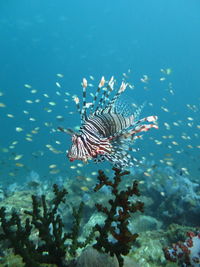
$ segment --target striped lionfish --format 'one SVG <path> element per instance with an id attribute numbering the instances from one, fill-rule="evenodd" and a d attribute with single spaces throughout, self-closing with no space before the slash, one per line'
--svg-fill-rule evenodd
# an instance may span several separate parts
<path id="1" fill-rule="evenodd" d="M 69 129 L 64 129 L 60 128 L 58 129 L 72 135 L 72 145 L 69 151 L 67 151 L 67 155 L 70 161 L 79 160 L 86 162 L 91 159 L 97 162 L 108 160 L 116 167 L 122 168 L 134 165 L 133 161 L 138 161 L 129 154 L 130 150 L 134 151 L 131 147 L 132 142 L 137 138 L 136 133 L 145 132 L 152 128 L 159 128 L 156 124 L 157 116 L 149 116 L 138 120 L 137 118 L 141 110 L 135 112 L 134 114 L 128 114 L 126 108 L 119 108 L 118 102 L 119 98 L 126 88 L 128 84 L 122 81 L 121 85 L 117 92 L 114 93 L 114 78 L 112 77 L 107 83 L 103 77 L 102 77 L 95 94 L 92 103 L 86 103 L 86 95 L 87 81 L 84 77 L 82 84 L 83 90 L 83 100 L 82 109 L 80 106 L 80 101 L 78 97 L 74 97 L 74 100 L 81 118 L 81 126 L 79 132 L 77 133 Z"/>

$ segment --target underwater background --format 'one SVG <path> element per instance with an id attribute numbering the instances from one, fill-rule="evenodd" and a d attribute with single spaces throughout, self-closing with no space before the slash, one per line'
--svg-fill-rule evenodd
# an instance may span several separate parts
<path id="1" fill-rule="evenodd" d="M 200 0 L 167 0 L 118 0 L 84 1 L 22 0 L 18 1 L 2 0 L 0 6 L 1 13 L 0 20 L 0 130 L 0 204 L 5 205 L 6 199 L 23 190 L 32 190 L 38 194 L 48 194 L 53 183 L 62 185 L 67 183 L 71 191 L 71 203 L 75 204 L 82 199 L 87 203 L 94 201 L 93 194 L 98 169 L 103 169 L 107 175 L 112 175 L 112 166 L 109 162 L 96 164 L 91 162 L 85 164 L 79 161 L 70 162 L 66 156 L 66 150 L 71 146 L 71 137 L 58 131 L 57 126 L 77 130 L 80 125 L 80 118 L 72 97 L 76 95 L 82 98 L 82 88 L 81 84 L 83 77 L 88 80 L 90 93 L 95 91 L 102 76 L 108 81 L 113 75 L 116 80 L 115 87 L 119 87 L 123 79 L 131 85 L 123 96 L 124 100 L 139 106 L 145 103 L 141 116 L 157 115 L 159 129 L 148 132 L 142 139 L 135 142 L 135 147 L 140 149 L 134 156 L 141 161 L 140 166 L 128 169 L 134 179 L 138 180 L 141 185 L 142 195 L 148 198 L 144 215 L 151 217 L 151 228 L 137 229 L 136 232 L 141 232 L 161 229 L 165 230 L 171 224 L 181 224 L 186 227 L 200 227 L 200 188 L 199 184 L 200 174 L 200 118 L 199 114 L 200 104 L 200 18 Z M 138 266 L 163 266 L 167 263 L 157 260 Z M 111 191 L 102 192 L 109 198 Z"/>

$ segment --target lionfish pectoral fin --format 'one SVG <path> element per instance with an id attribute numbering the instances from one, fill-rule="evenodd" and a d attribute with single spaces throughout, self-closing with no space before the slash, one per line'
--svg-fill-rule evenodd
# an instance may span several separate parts
<path id="1" fill-rule="evenodd" d="M 71 129 L 67 128 L 69 129 L 66 129 L 62 127 L 57 127 L 58 130 L 67 134 L 71 135 L 71 136 L 75 134 L 75 132 Z"/>

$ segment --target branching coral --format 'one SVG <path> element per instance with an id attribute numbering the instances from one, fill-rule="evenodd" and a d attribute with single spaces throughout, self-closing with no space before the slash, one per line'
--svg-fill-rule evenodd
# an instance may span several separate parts
<path id="1" fill-rule="evenodd" d="M 84 242 L 77 241 L 80 235 L 80 225 L 82 217 L 82 213 L 84 205 L 84 204 L 85 203 L 81 202 L 78 209 L 73 208 L 73 219 L 74 217 L 73 225 L 71 231 L 72 232 L 67 235 L 72 241 L 69 250 L 69 254 L 73 257 L 75 257 L 76 256 L 77 248 L 84 248 L 85 246 L 93 241 L 95 229 L 92 229 L 92 230 L 86 238 Z"/>
<path id="2" fill-rule="evenodd" d="M 58 213 L 59 204 L 66 201 L 65 197 L 67 193 L 66 189 L 59 190 L 58 186 L 54 184 L 53 189 L 55 196 L 51 202 L 51 206 L 47 205 L 46 198 L 44 195 L 40 198 L 33 195 L 32 198 L 32 211 L 24 211 L 30 217 L 26 219 L 25 226 L 22 226 L 21 219 L 17 213 L 13 212 L 10 219 L 6 218 L 5 206 L 0 209 L 0 220 L 3 232 L 0 236 L 1 240 L 9 240 L 10 246 L 14 249 L 14 253 L 21 255 L 26 267 L 35 267 L 40 266 L 41 263 L 47 263 L 55 264 L 60 267 L 68 266 L 65 259 L 66 253 L 74 258 L 77 248 L 86 246 L 92 239 L 92 233 L 86 238 L 85 242 L 78 242 L 81 216 L 81 211 L 83 208 L 83 203 L 81 203 L 77 211 L 74 207 L 73 212 L 74 220 L 71 232 L 67 233 L 64 233 L 62 218 Z M 37 245 L 32 239 L 33 230 L 38 232 Z M 71 241 L 66 244 L 67 238 Z"/>
<path id="3" fill-rule="evenodd" d="M 0 234 L 0 239 L 2 240 L 6 240 L 8 239 L 10 243 L 10 247 L 14 248 L 15 255 L 16 254 L 22 255 L 23 261 L 27 264 L 24 266 L 29 267 L 27 266 L 34 267 L 38 267 L 39 265 L 38 263 L 41 259 L 41 254 L 36 252 L 36 247 L 33 241 L 29 239 L 29 237 L 31 233 L 32 227 L 28 218 L 26 220 L 24 228 L 21 223 L 19 216 L 16 212 L 13 212 L 10 219 L 6 219 L 5 207 L 0 208 L 0 214 L 1 226 L 4 234 Z"/>
<path id="4" fill-rule="evenodd" d="M 119 266 L 123 266 L 123 260 L 122 255 L 127 255 L 129 252 L 133 243 L 138 235 L 131 233 L 128 227 L 131 214 L 137 211 L 143 211 L 143 203 L 139 201 L 131 203 L 130 198 L 133 196 L 139 196 L 138 185 L 136 181 L 124 191 L 119 189 L 120 184 L 123 176 L 130 173 L 126 171 L 123 172 L 117 168 L 113 168 L 115 175 L 113 180 L 109 180 L 101 169 L 98 176 L 99 183 L 95 186 L 95 192 L 104 186 L 111 187 L 113 198 L 109 200 L 110 208 L 96 203 L 97 210 L 104 213 L 106 217 L 105 221 L 103 225 L 96 224 L 86 238 L 84 242 L 79 242 L 80 230 L 80 225 L 84 203 L 82 201 L 78 209 L 73 208 L 72 225 L 71 231 L 67 233 L 64 230 L 64 225 L 61 216 L 58 211 L 60 204 L 66 202 L 67 191 L 64 189 L 60 190 L 57 185 L 53 185 L 54 198 L 48 204 L 44 195 L 39 197 L 32 195 L 32 210 L 23 212 L 28 216 L 23 224 L 21 218 L 16 212 L 11 213 L 11 217 L 7 216 L 5 207 L 0 208 L 0 223 L 2 228 L 1 240 L 8 240 L 11 248 L 13 248 L 14 252 L 22 257 L 26 267 L 38 267 L 42 264 L 54 264 L 59 267 L 63 267 L 72 266 L 69 264 L 74 264 L 78 248 L 83 248 L 89 243 L 94 240 L 94 233 L 97 232 L 99 233 L 93 246 L 95 249 L 109 253 L 112 257 L 115 253 L 119 263 Z M 33 234 L 36 234 L 34 241 Z"/>
<path id="5" fill-rule="evenodd" d="M 19 216 L 16 212 L 13 212 L 10 219 L 6 219 L 5 207 L 0 208 L 0 219 L 2 228 L 4 233 L 0 235 L 0 239 L 7 239 L 10 241 L 10 245 L 14 250 L 15 254 L 19 254 L 22 258 L 25 263 L 25 266 L 34 267 L 40 266 L 40 263 L 52 263 L 56 264 L 61 267 L 65 266 L 64 261 L 66 250 L 65 240 L 67 239 L 67 235 L 63 231 L 63 224 L 60 216 L 58 213 L 58 208 L 61 202 L 65 203 L 65 197 L 68 192 L 64 189 L 59 191 L 58 186 L 54 185 L 53 189 L 55 196 L 52 201 L 52 208 L 47 206 L 46 199 L 44 195 L 39 199 L 33 195 L 32 198 L 32 211 L 26 211 L 24 212 L 31 217 L 26 219 L 25 226 L 22 225 L 21 220 Z M 31 235 L 33 228 L 37 230 L 41 242 L 37 244 L 31 239 Z"/>
<path id="6" fill-rule="evenodd" d="M 131 203 L 129 199 L 131 197 L 134 195 L 139 196 L 140 194 L 138 189 L 138 185 L 137 180 L 133 182 L 132 186 L 127 188 L 126 191 L 120 191 L 118 187 L 120 183 L 123 176 L 129 174 L 128 170 L 123 172 L 116 168 L 112 168 L 115 172 L 114 181 L 109 180 L 106 176 L 103 171 L 99 171 L 98 179 L 99 181 L 94 190 L 97 191 L 105 185 L 112 188 L 112 194 L 115 198 L 109 200 L 110 208 L 105 207 L 100 204 L 96 204 L 98 211 L 103 212 L 107 217 L 105 221 L 103 227 L 97 224 L 95 228 L 99 233 L 96 244 L 93 246 L 98 250 L 103 250 L 111 255 L 111 256 L 116 255 L 120 266 L 123 266 L 123 260 L 122 255 L 127 255 L 129 252 L 133 243 L 138 236 L 138 234 L 133 234 L 128 230 L 129 219 L 134 212 L 139 211 L 143 212 L 143 208 L 144 204 L 139 201 L 134 202 L 136 203 Z M 109 240 L 109 234 L 114 238 L 114 241 Z"/>

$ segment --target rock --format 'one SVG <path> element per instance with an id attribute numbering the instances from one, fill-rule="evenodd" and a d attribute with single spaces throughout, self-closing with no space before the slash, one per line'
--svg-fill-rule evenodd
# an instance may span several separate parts
<path id="1" fill-rule="evenodd" d="M 161 228 L 163 222 L 159 221 L 153 217 L 144 215 L 139 215 L 139 216 L 133 219 L 130 224 L 129 228 L 131 231 L 132 232 L 139 233 L 147 231 L 158 230 Z"/>
<path id="2" fill-rule="evenodd" d="M 146 267 L 157 267 L 166 266 L 167 262 L 164 255 L 163 250 L 163 243 L 167 240 L 164 236 L 164 232 L 162 231 L 149 231 L 145 232 L 142 232 L 137 239 L 137 248 L 134 249 L 132 253 L 128 255 L 135 260 L 138 264 L 139 266 Z"/>
<path id="3" fill-rule="evenodd" d="M 110 255 L 101 253 L 91 247 L 87 247 L 82 253 L 78 259 L 77 262 L 76 267 L 119 267 L 118 261 L 116 257 L 117 256 L 111 257 Z"/>
<path id="4" fill-rule="evenodd" d="M 84 237 L 84 238 L 88 236 L 92 230 L 94 226 L 98 223 L 99 225 L 103 225 L 104 222 L 106 217 L 104 215 L 97 212 L 96 212 L 93 214 L 92 215 L 88 221 L 84 226 L 82 232 L 82 237 Z"/>

